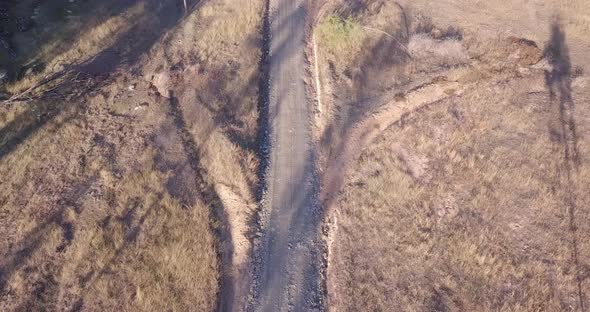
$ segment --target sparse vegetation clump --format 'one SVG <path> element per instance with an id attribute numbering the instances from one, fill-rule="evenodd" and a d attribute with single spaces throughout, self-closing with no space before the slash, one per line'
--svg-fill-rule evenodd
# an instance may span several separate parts
<path id="1" fill-rule="evenodd" d="M 351 17 L 344 18 L 337 15 L 330 15 L 321 22 L 317 30 L 323 48 L 337 57 L 347 58 L 353 56 L 361 50 L 365 34 L 363 29 L 359 23 Z"/>

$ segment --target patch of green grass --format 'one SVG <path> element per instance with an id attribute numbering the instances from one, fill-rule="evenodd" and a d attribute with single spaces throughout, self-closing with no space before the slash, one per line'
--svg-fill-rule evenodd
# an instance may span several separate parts
<path id="1" fill-rule="evenodd" d="M 360 51 L 365 34 L 359 23 L 350 17 L 344 18 L 335 15 L 331 15 L 324 20 L 318 27 L 318 34 L 323 47 L 328 49 L 328 51 L 336 56 L 352 56 Z"/>

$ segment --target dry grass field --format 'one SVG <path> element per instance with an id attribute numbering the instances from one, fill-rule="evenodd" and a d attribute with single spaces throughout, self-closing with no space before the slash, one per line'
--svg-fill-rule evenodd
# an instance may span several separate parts
<path id="1" fill-rule="evenodd" d="M 323 168 L 323 199 L 329 214 L 328 302 L 333 311 L 587 311 L 590 307 L 590 224 L 590 164 L 588 160 L 590 149 L 590 79 L 585 72 L 590 53 L 586 38 L 590 6 L 581 1 L 555 4 L 546 1 L 501 3 L 497 1 L 407 1 L 341 1 L 326 9 L 317 29 L 324 105 L 320 126 Z M 531 14 L 519 20 L 513 12 L 524 12 Z"/>
<path id="2" fill-rule="evenodd" d="M 249 248 L 248 229 L 256 206 L 257 176 L 257 151 L 254 143 L 257 136 L 258 74 L 262 1 L 213 0 L 200 2 L 188 0 L 189 10 L 185 12 L 181 1 L 101 1 L 84 8 L 76 1 L 55 2 L 55 9 L 67 10 L 71 18 L 44 21 L 45 28 L 35 30 L 35 40 L 19 41 L 23 34 L 15 35 L 12 44 L 31 53 L 20 54 L 14 62 L 25 67 L 32 62 L 44 65 L 24 77 L 14 77 L 2 87 L 13 95 L 30 90 L 13 101 L 0 104 L 0 237 L 0 311 L 208 311 L 216 308 L 222 287 L 226 296 L 234 296 L 233 284 L 240 281 Z M 50 4 L 45 3 L 39 9 L 43 17 Z"/>
<path id="3" fill-rule="evenodd" d="M 487 0 L 331 0 L 321 7 L 314 33 L 318 46 L 321 107 L 316 110 L 315 136 L 320 148 L 321 199 L 325 209 L 328 250 L 327 307 L 334 311 L 590 311 L 590 128 L 590 45 L 590 7 L 585 0 Z M 245 304 L 250 288 L 250 257 L 259 189 L 259 97 L 264 0 L 203 0 L 171 1 L 6 0 L 0 3 L 0 70 L 6 70 L 6 78 L 0 78 L 0 237 L 0 311 L 232 311 Z"/>

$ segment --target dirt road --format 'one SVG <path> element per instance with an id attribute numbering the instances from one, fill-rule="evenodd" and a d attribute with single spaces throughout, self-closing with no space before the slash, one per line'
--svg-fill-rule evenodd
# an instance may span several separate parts
<path id="1" fill-rule="evenodd" d="M 261 215 L 262 235 L 255 256 L 255 266 L 253 296 L 249 311 L 305 311 L 322 310 L 323 295 L 321 278 L 323 245 L 319 237 L 321 216 L 319 211 L 317 182 L 314 166 L 314 153 L 311 142 L 310 115 L 310 104 L 307 98 L 303 81 L 306 66 L 304 51 L 306 8 L 304 0 L 270 0 L 269 9 L 270 35 L 269 102 L 270 152 L 269 167 L 266 175 L 267 191 L 263 201 Z"/>

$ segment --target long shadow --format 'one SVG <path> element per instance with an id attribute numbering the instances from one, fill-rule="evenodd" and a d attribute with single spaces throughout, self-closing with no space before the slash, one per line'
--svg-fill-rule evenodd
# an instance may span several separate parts
<path id="1" fill-rule="evenodd" d="M 263 234 L 262 243 L 268 252 L 255 254 L 255 262 L 259 264 L 255 269 L 254 275 L 260 276 L 260 281 L 268 281 L 262 285 L 257 285 L 255 303 L 258 305 L 251 305 L 247 311 L 270 311 L 277 308 L 268 305 L 268 300 L 275 300 L 281 304 L 286 304 L 282 297 L 289 293 L 288 305 L 292 306 L 294 311 L 305 311 L 312 308 L 322 310 L 325 297 L 325 287 L 321 280 L 322 272 L 326 269 L 323 260 L 324 247 L 320 238 L 324 212 L 318 200 L 318 182 L 315 173 L 315 157 L 311 151 L 306 155 L 305 167 L 295 169 L 300 173 L 292 180 L 281 182 L 277 180 L 268 182 L 274 184 L 275 192 L 279 193 L 278 198 L 291 199 L 289 203 L 281 202 L 273 204 L 276 206 L 288 204 L 288 208 L 280 209 L 274 206 L 268 218 L 275 220 L 279 218 L 288 220 L 288 231 L 275 227 L 267 228 Z M 284 286 L 288 288 L 292 284 L 301 287 L 296 289 L 283 289 L 277 286 Z M 288 184 L 280 192 L 276 191 L 282 183 Z"/>
<path id="2" fill-rule="evenodd" d="M 25 265 L 27 261 L 43 243 L 46 238 L 47 232 L 55 225 L 62 227 L 64 238 L 64 244 L 60 245 L 57 251 L 62 251 L 73 238 L 73 232 L 69 223 L 64 220 L 64 214 L 68 206 L 78 207 L 79 200 L 85 195 L 96 180 L 96 176 L 74 186 L 71 191 L 60 198 L 60 206 L 62 207 L 50 215 L 40 224 L 27 234 L 26 238 L 15 244 L 14 249 L 17 251 L 5 253 L 2 257 L 0 272 L 0 297 L 5 294 L 7 283 L 11 276 L 20 268 Z M 80 208 L 75 208 L 76 213 L 81 213 Z"/>
<path id="3" fill-rule="evenodd" d="M 71 48 L 76 43 L 77 35 L 97 27 L 110 17 L 121 15 L 134 5 L 141 3 L 147 3 L 147 9 L 155 12 L 161 8 L 171 5 L 182 7 L 182 0 L 170 1 L 161 5 L 153 1 L 127 0 L 81 1 L 57 0 L 50 1 L 28 0 L 12 1 L 8 0 L 0 4 L 0 57 L 0 67 L 7 69 L 9 78 L 14 81 L 20 79 L 26 70 L 36 70 L 46 65 L 34 60 L 42 53 L 47 57 L 55 56 Z M 14 40 L 22 43 L 22 39 L 13 40 L 17 36 L 30 38 L 34 44 L 20 47 L 13 44 Z M 198 4 L 198 0 L 188 0 L 189 12 Z M 176 14 L 168 12 L 165 16 L 172 19 L 177 18 Z M 85 21 L 81 26 L 72 21 Z M 128 21 L 133 24 L 138 21 Z M 28 26 L 22 27 L 23 22 Z M 144 40 L 135 40 L 139 42 Z"/>
<path id="4" fill-rule="evenodd" d="M 41 51 L 46 55 L 52 56 L 71 48 L 77 35 L 97 26 L 107 17 L 121 14 L 135 2 L 130 0 L 118 1 L 111 0 L 101 1 L 78 1 L 58 0 L 47 2 L 33 0 L 13 1 L 7 0 L 0 4 L 0 42 L 0 66 L 8 71 L 8 78 L 13 81 L 20 79 L 25 71 L 39 69 L 45 65 L 35 61 Z M 15 38 L 25 36 L 32 38 L 33 45 L 19 46 L 14 44 L 15 41 L 23 41 Z M 73 16 L 76 20 L 91 21 L 74 27 L 70 21 Z"/>
<path id="5" fill-rule="evenodd" d="M 270 0 L 265 0 L 263 23 L 261 30 L 262 34 L 261 55 L 259 62 L 258 93 L 258 106 L 257 104 L 258 115 L 257 130 L 255 142 L 255 149 L 260 162 L 257 170 L 258 184 L 254 193 L 258 203 L 262 200 L 267 189 L 266 175 L 269 168 L 272 144 L 272 137 L 271 135 L 274 130 L 272 126 L 272 121 L 276 118 L 280 111 L 280 104 L 272 110 L 270 106 L 271 96 L 271 85 L 276 83 L 271 80 L 271 74 L 270 70 L 271 64 L 271 32 L 279 33 L 286 30 L 288 25 L 287 21 L 292 15 L 301 14 L 303 9 L 299 8 L 293 12 L 280 23 L 277 22 L 278 16 L 270 13 Z M 291 56 L 295 53 L 287 49 L 288 39 L 281 42 L 274 42 L 273 53 L 286 55 L 287 58 Z M 277 98 L 273 100 L 278 103 L 282 102 L 283 98 L 287 96 L 290 90 L 282 88 L 276 92 Z M 278 24 L 272 29 L 271 24 Z M 259 223 L 259 221 L 254 220 L 253 223 Z"/>
<path id="6" fill-rule="evenodd" d="M 34 100 L 36 110 L 29 104 L 29 109 L 16 117 L 14 121 L 0 129 L 0 161 L 42 128 L 51 126 L 51 131 L 56 131 L 64 124 L 78 117 L 83 113 L 85 106 L 81 100 L 93 94 L 112 81 L 111 74 L 115 72 L 118 66 L 133 66 L 148 49 L 160 39 L 163 34 L 179 22 L 183 15 L 182 2 L 170 1 L 164 3 L 155 0 L 143 1 L 146 6 L 146 12 L 152 13 L 157 19 L 156 27 L 145 29 L 140 25 L 143 21 L 135 21 L 137 24 L 119 38 L 116 42 L 93 59 L 84 64 L 68 67 L 64 70 L 53 75 L 54 79 L 67 78 L 65 82 L 60 83 L 53 91 L 43 94 Z M 4 295 L 8 281 L 13 274 L 26 263 L 29 258 L 39 249 L 46 238 L 45 234 L 55 223 L 63 229 L 64 243 L 57 248 L 63 251 L 72 240 L 74 233 L 72 225 L 65 220 L 63 215 L 66 207 L 74 205 L 85 193 L 93 181 L 86 181 L 75 187 L 72 193 L 61 196 L 59 201 L 60 209 L 48 217 L 32 231 L 20 242 L 15 244 L 16 252 L 9 251 L 2 256 L 0 271 L 0 295 Z M 118 4 L 128 6 L 141 1 L 125 0 Z M 116 50 L 117 61 L 104 60 Z M 194 10 L 201 1 L 189 1 L 190 9 Z M 61 117 L 60 122 L 55 122 L 57 116 Z M 67 79 L 77 79 L 73 82 Z"/>
<path id="7" fill-rule="evenodd" d="M 108 77 L 119 66 L 126 65 L 131 66 L 136 63 L 139 58 L 166 30 L 175 24 L 169 20 L 176 20 L 180 15 L 181 10 L 178 5 L 171 2 L 162 5 L 164 9 L 158 7 L 158 2 L 152 1 L 148 3 L 148 10 L 164 16 L 165 21 L 159 22 L 162 29 L 146 33 L 140 26 L 133 27 L 129 32 L 123 35 L 112 47 L 108 48 L 87 63 L 60 73 L 61 77 L 81 76 L 87 86 L 86 90 L 68 101 L 74 103 L 110 82 Z M 83 111 L 82 106 L 65 103 L 40 103 L 48 113 L 44 113 L 38 118 L 28 118 L 27 114 L 32 114 L 32 112 L 27 112 L 18 118 L 19 122 L 13 123 L 2 129 L 2 142 L 9 142 L 0 146 L 0 159 L 9 154 L 38 130 L 52 123 L 57 116 L 62 116 L 67 112 L 66 122 L 74 118 Z M 202 191 L 204 201 L 217 207 L 216 211 L 222 210 L 216 203 L 222 204 L 212 188 L 207 183 L 206 172 L 198 166 L 200 153 L 191 139 L 177 101 L 171 93 L 171 110 L 180 133 L 183 138 L 183 145 L 192 168 L 195 172 L 197 184 Z M 38 99 L 40 102 L 55 98 L 59 99 L 63 96 L 75 91 L 75 87 L 66 84 L 58 87 L 54 92 Z M 232 281 L 222 276 L 222 293 L 231 293 Z M 220 217 L 217 220 L 225 220 L 228 218 Z M 55 124 L 55 129 L 59 128 L 60 124 Z M 232 251 L 224 251 L 231 255 Z M 23 124 L 19 121 L 28 121 Z M 118 250 L 117 255 L 122 253 Z"/>
<path id="8" fill-rule="evenodd" d="M 28 111 L 19 115 L 1 129 L 0 130 L 0 159 L 1 159 L 12 151 L 15 147 L 19 145 L 40 127 L 45 124 L 47 120 L 53 119 L 58 112 L 57 110 L 48 107 L 47 111 L 43 113 L 43 117 L 36 120 L 31 111 Z"/>
<path id="9" fill-rule="evenodd" d="M 544 55 L 552 66 L 552 71 L 545 71 L 545 81 L 550 97 L 551 106 L 557 105 L 559 125 L 560 129 L 549 129 L 551 135 L 558 133 L 558 140 L 563 148 L 564 162 L 558 169 L 560 174 L 565 173 L 566 180 L 563 186 L 565 194 L 564 204 L 567 208 L 569 219 L 569 229 L 571 237 L 571 256 L 575 267 L 577 295 L 581 311 L 586 311 L 585 295 L 583 289 L 584 279 L 581 271 L 579 255 L 579 241 L 577 229 L 576 212 L 577 208 L 575 191 L 576 187 L 575 176 L 579 171 L 580 159 L 578 147 L 578 135 L 576 130 L 575 113 L 575 103 L 572 96 L 572 68 L 565 34 L 557 20 L 551 27 L 551 37 L 544 51 Z"/>
<path id="10" fill-rule="evenodd" d="M 62 227 L 65 243 L 57 247 L 64 250 L 64 244 L 68 244 L 73 239 L 71 230 L 73 225 L 62 221 L 65 207 L 75 205 L 79 198 L 86 194 L 94 179 L 72 191 L 72 195 L 67 195 L 61 204 L 63 208 L 54 214 L 46 221 L 29 234 L 15 253 L 7 257 L 6 265 L 2 267 L 0 280 L 2 288 L 13 272 L 26 263 L 26 259 L 32 255 L 34 251 L 40 247 L 44 239 L 44 235 L 54 223 Z M 121 216 L 116 218 L 126 226 L 123 242 L 97 271 L 90 271 L 83 279 L 82 289 L 71 307 L 71 311 L 81 311 L 84 307 L 84 301 L 94 286 L 104 275 L 109 273 L 117 262 L 135 242 L 148 218 L 157 210 L 158 205 L 154 204 L 147 208 L 139 218 L 136 225 L 130 226 L 137 209 L 138 199 L 133 197 L 127 205 L 131 207 Z M 171 106 L 170 116 L 173 120 L 177 128 L 179 136 L 189 164 L 193 170 L 196 184 L 201 192 L 203 202 L 214 205 L 223 211 L 220 199 L 212 187 L 206 184 L 207 174 L 199 165 L 199 151 L 189 134 L 177 100 L 171 92 L 170 96 Z M 34 301 L 25 301 L 20 305 L 19 310 L 30 310 L 35 308 L 30 303 Z M 222 285 L 225 287 L 233 285 L 231 279 L 224 279 Z M 102 226 L 106 226 L 111 218 L 109 217 L 101 222 Z M 216 228 L 211 231 L 221 233 L 221 229 Z M 226 251 L 231 255 L 234 250 L 230 249 Z"/>
<path id="11" fill-rule="evenodd" d="M 396 66 L 403 66 L 410 61 L 409 55 L 398 45 L 401 43 L 407 46 L 410 39 L 411 20 L 409 20 L 405 9 L 400 6 L 401 16 L 405 26 L 395 34 L 396 40 L 382 36 L 370 51 L 366 53 L 367 57 L 361 61 L 358 67 L 361 73 L 353 78 L 353 97 L 351 101 L 341 104 L 342 106 L 333 122 L 329 124 L 320 139 L 320 144 L 323 148 L 327 147 L 328 167 L 332 166 L 337 159 L 351 143 L 346 140 L 352 128 L 381 105 L 383 101 L 381 95 L 375 96 L 369 82 L 374 80 L 384 68 L 390 68 Z M 329 207 L 335 198 L 334 193 L 339 191 L 343 181 L 339 178 L 324 176 L 322 180 L 322 191 L 324 195 L 322 199 L 323 208 Z M 367 5 L 356 0 L 347 1 L 348 8 L 344 12 L 350 15 Z M 333 191 L 325 193 L 328 189 Z M 334 146 L 334 142 L 339 142 Z"/>
<path id="12" fill-rule="evenodd" d="M 269 124 L 270 106 L 269 102 L 270 98 L 270 42 L 271 31 L 270 16 L 270 0 L 265 0 L 264 12 L 262 30 L 262 51 L 259 63 L 259 68 L 260 74 L 258 90 L 258 112 L 257 147 L 257 154 L 260 161 L 257 174 L 259 183 L 258 189 L 256 193 L 256 197 L 257 203 L 261 201 L 266 190 L 265 176 L 269 166 L 270 152 L 270 137 Z"/>
<path id="13" fill-rule="evenodd" d="M 219 251 L 219 258 L 223 261 L 227 261 L 231 263 L 233 252 L 233 247 L 231 236 L 228 237 L 228 226 L 225 222 L 227 219 L 223 205 L 219 196 L 212 185 L 207 182 L 208 173 L 200 164 L 201 152 L 189 131 L 180 104 L 173 91 L 169 91 L 168 97 L 169 101 L 169 116 L 172 120 L 177 134 L 179 138 L 188 164 L 192 170 L 192 176 L 200 196 L 203 203 L 208 206 L 215 220 L 221 221 L 221 227 L 216 227 L 211 224 L 211 231 L 223 242 L 229 242 L 230 248 Z M 73 305 L 72 311 L 80 311 L 84 306 L 84 299 L 92 288 L 106 273 L 110 272 L 112 267 L 125 252 L 125 251 L 135 243 L 136 239 L 140 233 L 146 220 L 157 210 L 157 205 L 151 205 L 139 219 L 138 223 L 134 227 L 127 229 L 123 245 L 116 249 L 112 257 L 95 273 L 90 271 L 88 279 L 84 284 L 84 288 L 79 298 Z M 222 306 L 227 302 L 219 301 L 226 294 L 230 295 L 233 291 L 233 281 L 231 275 L 227 275 L 221 272 L 220 288 L 221 296 L 218 296 L 218 306 Z M 127 215 L 132 212 L 129 212 L 119 219 L 124 220 L 128 219 Z"/>
<path id="14" fill-rule="evenodd" d="M 15 122 L 11 122 L 0 130 L 0 160 L 13 151 L 28 138 L 59 115 L 65 112 L 68 117 L 75 117 L 79 112 L 79 100 L 108 84 L 111 80 L 110 74 L 114 73 L 119 66 L 133 66 L 161 37 L 165 33 L 180 21 L 184 13 L 181 2 L 171 1 L 164 3 L 154 0 L 146 1 L 146 11 L 153 15 L 143 17 L 136 21 L 133 27 L 119 37 L 115 43 L 84 64 L 68 66 L 63 70 L 52 75 L 53 80 L 64 79 L 52 92 L 43 95 L 37 99 L 37 109 L 42 112 L 37 118 L 27 118 L 33 113 L 31 108 L 16 117 Z M 195 9 L 201 1 L 191 1 L 191 10 Z M 124 1 L 128 6 L 139 1 Z M 148 20 L 156 16 L 156 22 Z M 29 120 L 23 124 L 18 121 Z M 152 26 L 146 28 L 146 24 Z M 68 98 L 72 94 L 77 95 Z"/>
<path id="15" fill-rule="evenodd" d="M 214 129 L 210 129 L 209 133 L 218 128 L 222 130 L 228 140 L 243 150 L 256 153 L 262 161 L 261 155 L 262 151 L 259 141 L 261 137 L 260 122 L 261 118 L 266 114 L 264 108 L 259 104 L 252 102 L 251 105 L 244 105 L 243 98 L 254 95 L 256 91 L 257 82 L 261 80 L 260 73 L 255 73 L 247 78 L 243 88 L 237 91 L 231 91 L 232 76 L 237 74 L 234 69 L 220 68 L 208 81 L 204 89 L 200 89 L 197 96 L 198 100 L 213 116 Z M 246 120 L 253 110 L 258 110 L 258 119 L 257 129 L 255 133 L 248 131 Z M 254 198 L 258 198 L 261 187 L 258 183 L 252 181 L 248 181 L 249 191 Z M 249 176 L 249 170 L 246 158 L 239 158 L 241 170 L 245 177 Z M 217 101 L 222 98 L 223 106 L 219 107 L 215 107 L 209 103 Z M 259 168 L 265 166 L 262 163 Z"/>
<path id="16" fill-rule="evenodd" d="M 170 116 L 174 122 L 190 167 L 192 168 L 196 185 L 203 202 L 209 209 L 215 220 L 221 222 L 221 226 L 215 226 L 211 223 L 211 230 L 215 235 L 226 247 L 218 249 L 218 257 L 221 261 L 222 268 L 229 268 L 233 262 L 233 251 L 234 253 L 233 240 L 229 227 L 227 213 L 224 208 L 223 203 L 213 185 L 208 182 L 208 172 L 201 164 L 201 152 L 188 128 L 181 108 L 178 100 L 175 96 L 173 91 L 169 89 Z M 224 300 L 227 298 L 233 298 L 234 291 L 234 285 L 233 276 L 222 270 L 221 274 L 219 294 L 217 298 L 217 308 L 221 311 L 227 311 L 231 310 L 231 300 Z"/>
<path id="17" fill-rule="evenodd" d="M 187 165 L 191 170 L 190 178 L 194 179 L 194 183 L 205 204 L 209 206 L 212 216 L 221 223 L 221 227 L 212 227 L 212 230 L 220 241 L 219 257 L 222 261 L 221 268 L 220 293 L 218 297 L 217 311 L 234 311 L 233 304 L 244 298 L 236 298 L 237 285 L 230 271 L 235 268 L 233 261 L 233 239 L 229 230 L 228 216 L 214 187 L 207 181 L 208 171 L 200 165 L 203 151 L 198 146 L 206 146 L 208 141 L 213 138 L 210 134 L 218 130 L 222 131 L 228 140 L 242 149 L 259 153 L 259 146 L 257 141 L 261 132 L 251 133 L 242 130 L 245 126 L 244 118 L 247 118 L 253 109 L 259 109 L 259 116 L 264 116 L 264 107 L 252 105 L 244 105 L 243 98 L 256 92 L 256 86 L 261 74 L 256 73 L 246 79 L 243 88 L 237 91 L 233 90 L 231 84 L 238 69 L 232 64 L 227 64 L 219 67 L 207 69 L 212 73 L 212 78 L 197 92 L 196 103 L 201 104 L 213 117 L 213 122 L 211 126 L 203 131 L 206 135 L 204 139 L 197 144 L 189 130 L 189 126 L 183 112 L 183 106 L 179 101 L 174 91 L 170 90 L 168 94 L 169 104 L 169 112 L 187 159 Z M 253 181 L 247 181 L 250 195 L 257 196 L 262 186 Z M 171 194 L 181 195 L 182 191 L 177 190 L 182 186 L 173 181 L 167 188 Z M 241 158 L 239 163 L 241 171 L 247 177 L 250 169 L 245 158 Z M 254 237 L 255 231 L 255 221 L 252 217 L 248 222 L 252 231 L 246 233 L 246 237 Z M 167 163 L 166 166 L 178 169 L 179 164 Z"/>
<path id="18" fill-rule="evenodd" d="M 92 288 L 106 273 L 110 272 L 113 266 L 124 253 L 129 248 L 135 243 L 146 221 L 156 210 L 158 206 L 157 204 L 152 204 L 139 219 L 137 224 L 126 231 L 122 245 L 116 249 L 108 261 L 102 265 L 98 272 L 91 271 L 84 279 L 83 288 L 77 299 L 73 304 L 70 311 L 74 312 L 81 311 L 84 306 L 84 301 Z M 137 199 L 131 199 L 131 201 L 135 201 Z"/>
<path id="19" fill-rule="evenodd" d="M 304 310 L 313 309 L 318 311 L 327 310 L 328 308 L 325 303 L 327 296 L 327 292 L 326 281 L 321 278 L 327 267 L 326 259 L 324 259 L 324 255 L 327 251 L 327 247 L 323 242 L 321 238 L 325 212 L 319 200 L 319 178 L 316 172 L 316 156 L 312 150 L 307 157 L 310 159 L 306 161 L 306 167 L 303 171 L 307 173 L 302 176 L 301 180 L 296 183 L 294 189 L 301 193 L 305 192 L 308 194 L 299 202 L 294 202 L 294 212 L 289 232 L 297 234 L 291 237 L 288 246 L 299 245 L 307 245 L 309 252 L 308 266 L 301 272 L 300 276 L 295 276 L 292 278 L 302 281 L 303 288 L 293 300 L 293 305 L 296 310 Z M 290 252 L 298 253 L 296 249 Z"/>
<path id="20" fill-rule="evenodd" d="M 286 176 L 274 176 L 270 170 L 277 171 L 279 164 L 276 153 L 271 155 L 271 148 L 284 147 L 294 143 L 288 141 L 276 142 L 283 132 L 276 128 L 276 121 L 283 112 L 296 89 L 296 80 L 304 77 L 285 77 L 281 67 L 300 52 L 303 57 L 303 52 L 286 32 L 292 32 L 293 20 L 301 21 L 306 12 L 305 7 L 282 8 L 279 0 L 277 11 L 269 14 L 270 8 L 267 3 L 266 16 L 263 31 L 265 41 L 261 63 L 262 77 L 260 84 L 260 110 L 264 111 L 260 116 L 258 142 L 264 162 L 259 173 L 263 191 L 259 195 L 259 200 L 269 191 L 267 202 L 263 202 L 259 216 L 262 235 L 259 242 L 259 250 L 252 250 L 254 285 L 250 288 L 254 299 L 247 307 L 246 311 L 270 310 L 279 308 L 270 304 L 276 303 L 297 311 L 303 311 L 315 304 L 321 310 L 325 295 L 321 278 L 323 246 L 320 239 L 319 226 L 323 220 L 317 200 L 317 177 L 315 177 L 315 159 L 309 145 L 301 161 L 294 155 L 292 174 L 288 173 L 289 169 L 283 168 L 282 172 Z M 302 289 L 288 289 L 291 284 Z M 294 105 L 309 105 L 306 101 Z M 271 37 L 284 39 L 271 41 Z M 300 248 L 304 249 L 301 253 L 296 252 Z M 272 161 L 274 168 L 270 168 Z"/>

